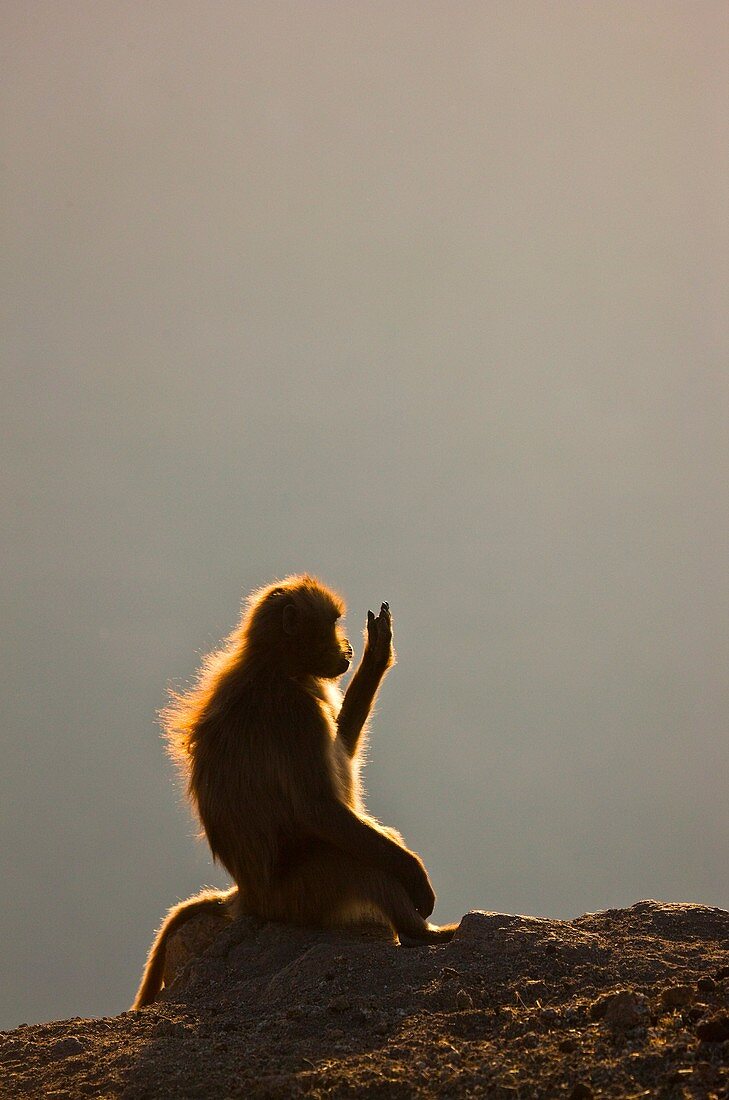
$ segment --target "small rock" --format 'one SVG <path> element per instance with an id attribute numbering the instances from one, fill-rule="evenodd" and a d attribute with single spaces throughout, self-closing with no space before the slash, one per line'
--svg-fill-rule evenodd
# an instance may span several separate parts
<path id="1" fill-rule="evenodd" d="M 586 1082 L 577 1082 L 574 1085 L 569 1095 L 569 1100 L 593 1100 L 594 1094 L 592 1088 Z"/>
<path id="2" fill-rule="evenodd" d="M 721 1043 L 729 1039 L 729 1014 L 724 1013 L 698 1023 L 696 1027 L 696 1033 L 700 1040 L 711 1043 Z"/>
<path id="3" fill-rule="evenodd" d="M 459 989 L 456 995 L 456 1003 L 459 1010 L 464 1011 L 473 1008 L 473 1000 L 470 994 L 465 989 Z"/>
<path id="4" fill-rule="evenodd" d="M 180 1025 L 176 1022 L 169 1019 L 163 1019 L 158 1022 L 156 1030 L 159 1037 L 173 1037 L 180 1033 Z M 234 1026 L 231 1021 L 226 1021 L 225 1025 L 226 1029 L 230 1025 Z"/>
<path id="5" fill-rule="evenodd" d="M 561 1040 L 558 1044 L 558 1049 L 563 1053 L 572 1053 L 578 1049 L 578 1042 L 573 1038 L 568 1037 Z"/>
<path id="6" fill-rule="evenodd" d="M 717 981 L 722 981 L 729 978 L 729 966 L 724 966 L 717 970 L 714 976 Z"/>
<path id="7" fill-rule="evenodd" d="M 706 977 L 699 978 L 696 984 L 699 991 L 706 992 L 710 992 L 715 990 L 717 985 L 716 981 L 711 976 L 704 976 Z"/>
<path id="8" fill-rule="evenodd" d="M 84 1052 L 86 1049 L 87 1044 L 79 1038 L 71 1036 L 57 1041 L 51 1047 L 49 1053 L 50 1059 L 54 1061 Z"/>
<path id="9" fill-rule="evenodd" d="M 632 990 L 621 990 L 616 992 L 607 994 L 597 999 L 590 1007 L 589 1013 L 592 1019 L 603 1019 L 612 1028 L 628 1029 L 640 1026 L 646 1022 L 649 1010 L 647 998 L 643 995 Z"/>
<path id="10" fill-rule="evenodd" d="M 340 995 L 332 998 L 327 1007 L 330 1012 L 342 1012 L 350 1010 L 352 1006 L 350 1001 L 345 995 Z"/>
<path id="11" fill-rule="evenodd" d="M 672 1009 L 685 1006 L 691 1004 L 695 998 L 695 992 L 692 986 L 684 984 L 671 986 L 663 989 L 660 995 L 660 1002 L 663 1007 L 668 1009 Z"/>

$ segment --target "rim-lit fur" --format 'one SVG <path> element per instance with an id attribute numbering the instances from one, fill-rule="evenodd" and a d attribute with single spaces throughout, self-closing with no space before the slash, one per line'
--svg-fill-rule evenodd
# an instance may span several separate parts
<path id="1" fill-rule="evenodd" d="M 216 860 L 229 871 L 238 889 L 229 898 L 238 913 L 323 928 L 374 915 L 400 935 L 432 942 L 452 936 L 452 929 L 438 929 L 427 923 L 435 898 L 425 868 L 395 830 L 385 828 L 364 812 L 359 781 L 362 735 L 382 679 L 394 661 L 390 607 L 383 603 L 379 616 L 368 615 L 365 652 L 343 698 L 335 682 L 348 668 L 353 653 L 337 622 L 346 609 L 341 598 L 311 575 L 300 575 L 271 584 L 249 597 L 240 623 L 220 649 L 205 658 L 194 688 L 174 697 L 162 717 L 170 751 L 186 775 L 188 792 Z M 175 921 L 184 917 L 184 905 L 173 910 L 157 941 L 160 953 Z M 158 975 L 158 963 L 150 958 L 150 974 Z"/>
<path id="2" fill-rule="evenodd" d="M 234 888 L 226 892 L 211 890 L 205 890 L 171 908 L 157 934 L 150 950 L 136 997 L 131 1009 L 138 1010 L 154 1001 L 162 988 L 166 959 L 167 947 L 170 937 L 192 918 L 203 913 L 223 917 L 227 920 L 232 919 L 233 911 L 230 903 L 237 892 Z"/>

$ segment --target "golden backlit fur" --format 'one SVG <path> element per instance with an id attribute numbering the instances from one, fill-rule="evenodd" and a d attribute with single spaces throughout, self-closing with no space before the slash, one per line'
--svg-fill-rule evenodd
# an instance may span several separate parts
<path id="1" fill-rule="evenodd" d="M 385 828 L 364 812 L 358 765 L 361 736 L 383 676 L 394 661 L 390 610 L 384 603 L 378 616 L 368 612 L 364 655 L 343 697 L 335 682 L 348 668 L 353 653 L 337 622 L 345 610 L 342 599 L 310 575 L 293 576 L 255 592 L 249 600 L 240 623 L 223 648 L 206 658 L 194 689 L 175 698 L 162 715 L 170 750 L 186 775 L 188 792 L 215 857 L 229 872 L 238 889 L 225 896 L 225 911 L 322 928 L 373 916 L 404 937 L 432 942 L 452 937 L 453 928 L 438 928 L 426 922 L 436 900 L 425 868 L 395 830 Z M 154 956 L 163 954 L 167 934 L 184 922 L 187 904 L 192 912 L 217 905 L 215 896 L 207 895 L 173 908 L 155 941 L 135 1007 L 152 1000 L 162 967 Z"/>
<path id="2" fill-rule="evenodd" d="M 152 1002 L 162 987 L 166 963 L 167 946 L 171 936 L 192 918 L 203 913 L 229 922 L 234 917 L 234 900 L 237 895 L 237 889 L 233 888 L 226 892 L 211 890 L 205 890 L 171 908 L 167 914 L 154 940 L 147 959 L 138 991 L 132 1009 L 138 1009 Z"/>

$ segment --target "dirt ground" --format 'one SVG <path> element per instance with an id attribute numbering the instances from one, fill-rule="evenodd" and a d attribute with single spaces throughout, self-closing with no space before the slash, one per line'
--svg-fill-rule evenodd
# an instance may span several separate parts
<path id="1" fill-rule="evenodd" d="M 423 1097 L 566 1098 L 614 1097 L 729 1098 L 729 912 L 702 906 L 642 901 L 628 908 L 586 915 L 569 922 L 480 912 L 467 914 L 455 939 L 447 945 L 404 948 L 376 939 L 298 929 L 246 919 L 225 930 L 202 957 L 192 961 L 158 1003 L 142 1011 L 105 1019 L 78 1019 L 24 1027 L 0 1035 L 0 1097 L 69 1098 L 243 1097 L 261 1100 L 289 1097 Z"/>

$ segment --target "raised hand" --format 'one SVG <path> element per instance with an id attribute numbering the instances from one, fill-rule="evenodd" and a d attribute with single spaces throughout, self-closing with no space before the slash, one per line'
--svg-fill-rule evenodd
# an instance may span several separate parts
<path id="1" fill-rule="evenodd" d="M 373 667 L 385 670 L 394 663 L 395 655 L 392 640 L 393 635 L 392 618 L 388 602 L 382 602 L 380 613 L 376 617 L 370 609 L 367 618 L 367 636 L 364 655 L 364 660 L 368 661 Z"/>

